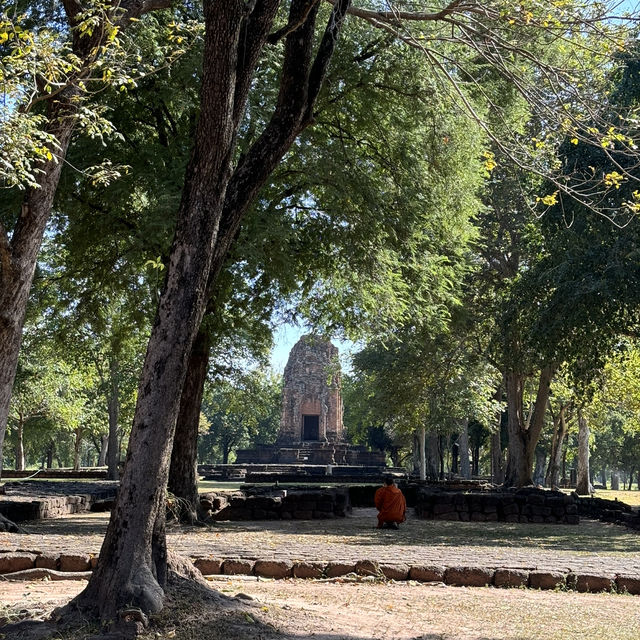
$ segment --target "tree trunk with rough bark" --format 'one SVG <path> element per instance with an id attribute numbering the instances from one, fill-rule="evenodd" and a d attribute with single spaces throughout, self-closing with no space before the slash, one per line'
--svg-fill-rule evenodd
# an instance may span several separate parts
<path id="1" fill-rule="evenodd" d="M 589 495 L 592 489 L 590 481 L 589 464 L 589 438 L 590 432 L 588 422 L 584 413 L 580 407 L 578 410 L 578 458 L 577 477 L 576 492 L 580 495 Z"/>
<path id="2" fill-rule="evenodd" d="M 492 432 L 491 437 L 491 459 L 492 479 L 494 484 L 502 484 L 504 481 L 504 462 L 502 453 L 500 428 L 498 425 L 498 431 Z"/>
<path id="3" fill-rule="evenodd" d="M 184 522 L 192 523 L 198 519 L 199 508 L 197 462 L 197 447 L 202 397 L 208 369 L 210 345 L 209 333 L 201 327 L 197 335 L 190 355 L 185 382 L 182 391 L 169 472 L 168 491 L 177 498 L 177 516 Z"/>
<path id="4" fill-rule="evenodd" d="M 188 356 L 204 312 L 204 296 L 218 224 L 229 177 L 235 137 L 232 118 L 239 37 L 245 8 L 240 0 L 231 0 L 221 4 L 205 3 L 206 29 L 200 115 L 194 148 L 189 164 L 164 286 L 147 350 L 140 383 L 134 421 L 118 499 L 109 524 L 97 566 L 85 591 L 78 598 L 83 605 L 97 606 L 102 619 L 117 620 L 119 610 L 125 606 L 137 606 L 147 613 L 155 613 L 162 609 L 166 579 L 165 498 L 171 450 L 180 399 L 174 390 L 182 388 L 186 374 Z"/>
<path id="5" fill-rule="evenodd" d="M 90 71 L 89 67 L 100 51 L 107 33 L 103 24 L 95 25 L 91 33 L 77 30 L 79 23 L 87 17 L 82 2 L 62 2 L 69 29 L 75 32 L 72 38 L 72 49 L 78 60 L 78 69 L 68 87 L 49 97 L 42 93 L 41 98 L 46 99 L 47 133 L 55 137 L 58 146 L 49 149 L 52 158 L 41 163 L 35 178 L 36 186 L 26 189 L 17 221 L 10 235 L 0 222 L 0 478 L 2 474 L 2 454 L 7 425 L 9 406 L 17 365 L 28 298 L 43 237 L 50 216 L 62 169 L 76 121 L 80 83 Z M 115 9 L 117 16 L 107 11 L 101 18 L 117 23 L 120 29 L 125 29 L 131 20 L 149 11 L 169 6 L 171 0 L 121 0 Z"/>
<path id="6" fill-rule="evenodd" d="M 204 1 L 205 38 L 200 117 L 188 169 L 165 281 L 144 362 L 134 421 L 120 489 L 96 567 L 85 590 L 74 603 L 97 610 L 103 620 L 118 620 L 118 611 L 125 606 L 139 606 L 146 614 L 161 610 L 167 573 L 165 523 L 165 492 L 180 398 L 175 389 L 183 389 L 189 356 L 205 310 L 206 291 L 231 172 L 236 135 L 259 55 L 269 34 L 280 1 L 271 0 L 255 3 L 233 0 L 220 2 Z M 341 0 L 334 7 L 313 61 L 317 2 L 293 0 L 290 11 L 291 32 L 286 39 L 279 94 L 273 118 L 236 169 L 236 175 L 251 167 L 262 172 L 268 159 L 263 152 L 275 146 L 284 153 L 294 141 L 302 121 L 312 117 L 312 107 L 326 73 L 349 2 Z"/>
<path id="7" fill-rule="evenodd" d="M 535 466 L 533 476 L 534 483 L 536 486 L 544 484 L 544 480 L 546 467 L 546 455 L 544 451 L 538 448 L 537 447 L 535 454 Z"/>
<path id="8" fill-rule="evenodd" d="M 459 472 L 462 477 L 469 480 L 471 476 L 471 472 L 469 456 L 469 444 L 468 423 L 468 419 L 463 419 L 461 422 L 461 427 L 459 433 L 459 437 L 458 441 L 459 445 L 460 467 L 460 471 Z"/>
<path id="9" fill-rule="evenodd" d="M 568 429 L 566 417 L 567 410 L 569 409 L 570 404 L 563 404 L 560 408 L 559 414 L 554 417 L 554 430 L 549 464 L 545 478 L 545 483 L 547 487 L 557 489 L 559 486 L 562 461 L 563 445 Z"/>
<path id="10" fill-rule="evenodd" d="M 0 478 L 2 473 L 2 452 L 7 425 L 11 393 L 16 373 L 28 298 L 35 270 L 38 255 L 55 196 L 63 162 L 73 129 L 73 121 L 65 115 L 69 108 L 62 95 L 59 102 L 51 106 L 48 115 L 50 122 L 48 132 L 56 135 L 60 149 L 50 151 L 56 155 L 55 159 L 43 163 L 37 176 L 38 188 L 31 188 L 26 191 L 22 205 L 22 209 L 10 240 L 4 228 L 0 222 Z"/>
<path id="11" fill-rule="evenodd" d="M 439 435 L 431 432 L 426 435 L 426 477 L 431 480 L 437 480 L 439 476 L 440 460 Z"/>
<path id="12" fill-rule="evenodd" d="M 109 440 L 109 434 L 104 434 L 100 436 L 100 446 L 97 465 L 99 467 L 106 466 L 106 460 L 108 448 Z"/>
<path id="13" fill-rule="evenodd" d="M 109 359 L 109 376 L 107 398 L 108 421 L 109 425 L 107 452 L 107 478 L 110 480 L 119 480 L 119 475 L 120 454 L 119 431 L 120 397 L 119 390 L 119 369 L 117 361 L 114 356 Z"/>
<path id="14" fill-rule="evenodd" d="M 549 396 L 550 384 L 556 369 L 552 366 L 547 366 L 541 369 L 535 403 L 530 416 L 525 420 L 523 404 L 525 376 L 511 370 L 505 374 L 505 383 L 507 395 L 508 421 L 508 429 L 509 439 L 507 455 L 507 467 L 505 481 L 506 486 L 522 487 L 533 484 L 533 467 L 536 448 L 544 422 L 544 416 Z"/>

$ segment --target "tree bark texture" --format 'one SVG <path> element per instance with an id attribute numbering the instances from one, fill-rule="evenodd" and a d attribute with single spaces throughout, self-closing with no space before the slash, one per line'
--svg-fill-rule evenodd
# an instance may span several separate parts
<path id="1" fill-rule="evenodd" d="M 618 471 L 613 471 L 611 477 L 611 490 L 618 491 L 619 489 L 620 478 L 619 473 Z"/>
<path id="2" fill-rule="evenodd" d="M 209 333 L 201 325 L 190 354 L 186 378 L 182 391 L 169 472 L 168 490 L 178 499 L 177 504 L 178 514 L 181 520 L 192 523 L 198 518 L 199 502 L 198 494 L 197 451 L 198 432 L 203 391 L 208 369 L 210 346 Z"/>
<path id="3" fill-rule="evenodd" d="M 500 424 L 498 427 L 498 431 L 492 432 L 491 437 L 491 447 L 492 477 L 494 484 L 502 484 L 504 481 L 504 465 L 501 444 Z"/>
<path id="4" fill-rule="evenodd" d="M 588 422 L 583 410 L 579 408 L 578 411 L 578 458 L 577 477 L 576 492 L 580 495 L 590 495 L 592 487 L 590 482 L 589 463 L 589 441 L 590 431 Z"/>
<path id="5" fill-rule="evenodd" d="M 570 404 L 562 404 L 558 416 L 554 416 L 554 430 L 549 464 L 545 478 L 546 487 L 559 488 L 562 461 L 563 444 L 568 430 L 566 416 Z"/>
<path id="6" fill-rule="evenodd" d="M 48 115 L 50 122 L 48 129 L 58 139 L 59 149 L 50 151 L 55 154 L 54 159 L 43 163 L 37 176 L 38 188 L 31 188 L 26 191 L 19 217 L 10 240 L 0 224 L 0 478 L 2 471 L 2 451 L 7 425 L 11 393 L 16 373 L 27 303 L 33 279 L 38 255 L 59 181 L 61 170 L 73 129 L 73 119 L 64 116 L 69 107 L 61 96 L 60 101 L 51 105 Z"/>
<path id="7" fill-rule="evenodd" d="M 162 608 L 166 573 L 166 541 L 163 534 L 166 503 L 165 495 L 171 450 L 180 398 L 176 392 L 184 383 L 190 350 L 204 313 L 206 284 L 227 184 L 229 179 L 236 132 L 233 125 L 233 102 L 240 30 L 246 7 L 241 0 L 228 0 L 224 3 L 204 2 L 206 28 L 200 114 L 193 151 L 187 169 L 184 188 L 164 286 L 147 350 L 138 392 L 137 404 L 121 486 L 96 568 L 85 591 L 78 597 L 83 605 L 98 606 L 101 618 L 115 620 L 119 609 L 127 605 L 137 606 L 147 613 L 157 612 Z"/>
<path id="8" fill-rule="evenodd" d="M 100 446 L 98 458 L 97 466 L 101 467 L 106 465 L 107 453 L 109 442 L 109 434 L 104 434 L 100 436 Z"/>
<path id="9" fill-rule="evenodd" d="M 438 480 L 440 469 L 440 457 L 439 436 L 435 433 L 429 433 L 426 437 L 426 477 L 431 480 Z"/>
<path id="10" fill-rule="evenodd" d="M 109 360 L 109 376 L 107 398 L 108 421 L 109 425 L 107 453 L 107 478 L 110 480 L 119 480 L 120 448 L 118 434 L 120 408 L 119 371 L 117 360 L 112 356 Z"/>
<path id="11" fill-rule="evenodd" d="M 469 454 L 468 419 L 461 420 L 461 427 L 459 433 L 459 437 L 458 441 L 459 445 L 460 467 L 459 473 L 464 479 L 471 479 L 471 472 Z"/>
<path id="12" fill-rule="evenodd" d="M 164 534 L 165 490 L 179 402 L 175 389 L 182 389 L 186 376 L 188 357 L 204 312 L 205 297 L 226 191 L 231 175 L 231 163 L 239 118 L 233 115 L 244 112 L 244 105 L 234 101 L 239 85 L 237 73 L 244 72 L 245 52 L 252 48 L 257 37 L 264 44 L 279 2 L 274 0 L 252 3 L 230 0 L 221 3 L 208 0 L 203 3 L 206 29 L 200 117 L 197 128 L 194 149 L 190 160 L 165 282 L 144 363 L 135 415 L 121 487 L 96 568 L 85 591 L 77 598 L 80 605 L 98 607 L 102 619 L 114 619 L 121 606 L 134 605 L 149 613 L 161 610 L 166 569 L 166 542 Z M 313 51 L 315 12 L 306 10 L 309 17 L 287 37 L 277 112 L 282 115 L 281 128 L 291 123 L 291 108 L 296 102 L 296 92 L 302 90 L 304 97 L 316 96 L 349 2 L 342 0 L 334 8 L 315 60 L 306 78 L 300 78 L 300 68 L 307 70 L 303 63 Z M 268 125 L 261 139 L 267 146 L 275 140 L 285 153 L 296 136 Z M 253 16 L 264 17 L 266 11 L 270 15 L 248 42 L 245 35 L 255 28 Z M 317 2 L 308 0 L 293 0 L 291 13 Z"/>
<path id="13" fill-rule="evenodd" d="M 523 399 L 525 376 L 511 370 L 505 374 L 505 379 L 507 398 L 509 444 L 507 454 L 507 467 L 505 479 L 505 485 L 519 487 L 533 484 L 533 468 L 536 446 L 540 436 L 544 422 L 544 416 L 549 396 L 550 384 L 556 368 L 547 365 L 541 370 L 535 402 L 530 416 L 525 419 L 523 404 Z"/>
<path id="14" fill-rule="evenodd" d="M 546 467 L 546 454 L 542 450 L 538 448 L 535 452 L 535 466 L 533 476 L 534 483 L 536 486 L 544 484 L 544 480 Z"/>
<path id="15" fill-rule="evenodd" d="M 229 181 L 212 259 L 207 288 L 210 296 L 232 245 L 240 229 L 241 221 L 261 188 L 297 137 L 313 121 L 313 109 L 337 42 L 350 0 L 341 0 L 335 5 L 314 58 L 313 48 L 316 17 L 319 4 L 316 0 L 297 0 L 290 4 L 289 25 L 299 25 L 286 39 L 280 89 L 275 109 L 269 122 L 262 133 L 240 160 Z M 239 61 L 233 119 L 235 127 L 239 126 L 243 111 L 237 107 L 246 101 L 250 85 L 251 73 L 261 51 L 256 44 L 265 32 L 265 25 L 273 20 L 272 14 L 264 8 L 243 27 L 243 42 L 249 42 Z M 177 450 L 172 456 L 172 460 L 182 460 L 180 467 L 189 468 L 196 465 L 197 444 L 186 439 L 182 435 L 173 442 Z M 180 408 L 180 415 L 190 416 L 199 415 L 202 390 L 198 393 L 190 389 L 184 389 L 181 402 L 199 403 L 195 406 Z M 195 482 L 190 488 L 183 484 L 180 494 L 192 496 L 198 492 Z M 184 383 L 190 386 L 199 374 L 197 370 L 187 375 Z M 190 359 L 189 367 L 200 367 L 200 357 L 196 353 Z M 197 437 L 197 425 L 191 425 L 192 439 Z M 224 464 L 228 461 L 229 451 L 224 451 Z M 207 377 L 200 376 L 203 387 Z M 209 309 L 208 313 L 215 313 L 215 309 Z"/>
<path id="16" fill-rule="evenodd" d="M 49 149 L 53 157 L 40 165 L 36 180 L 37 187 L 27 189 L 22 202 L 21 211 L 10 238 L 5 228 L 0 223 L 0 478 L 2 474 L 2 454 L 7 425 L 9 405 L 16 372 L 27 303 L 38 255 L 46 226 L 50 216 L 64 161 L 75 125 L 76 99 L 79 95 L 78 86 L 71 83 L 69 87 L 47 102 L 47 133 L 52 134 L 57 141 L 57 147 Z M 92 62 L 100 49 L 104 35 L 104 29 L 96 27 L 92 35 L 82 34 L 78 28 L 73 31 L 72 48 L 81 63 L 81 69 L 77 72 L 76 81 L 80 81 L 87 70 L 84 65 Z M 152 10 L 169 6 L 169 0 L 122 0 L 117 7 L 120 28 L 126 28 L 130 20 Z M 84 8 L 80 2 L 62 2 L 69 27 L 74 28 L 83 17 Z"/>
<path id="17" fill-rule="evenodd" d="M 424 427 L 419 430 L 417 439 L 419 454 L 419 476 L 420 480 L 425 481 L 427 476 L 427 468 L 426 441 L 426 430 Z"/>

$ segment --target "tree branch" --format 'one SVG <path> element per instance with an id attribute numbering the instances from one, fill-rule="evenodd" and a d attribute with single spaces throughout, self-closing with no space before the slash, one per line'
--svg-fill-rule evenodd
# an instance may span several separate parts
<path id="1" fill-rule="evenodd" d="M 272 34 L 270 34 L 267 40 L 270 44 L 274 44 L 286 37 L 300 27 L 306 20 L 311 10 L 318 0 L 308 0 L 306 9 L 305 9 L 297 16 L 290 18 L 286 25 Z"/>
<path id="2" fill-rule="evenodd" d="M 138 17 L 146 13 L 156 10 L 169 8 L 173 4 L 173 0 L 124 0 L 120 6 L 125 10 L 127 18 Z"/>
<path id="3" fill-rule="evenodd" d="M 239 230 L 242 217 L 250 203 L 300 132 L 310 123 L 309 116 L 324 76 L 346 13 L 351 0 L 341 0 L 333 9 L 315 60 L 312 64 L 312 56 L 316 19 L 319 3 L 307 0 L 294 0 L 291 5 L 288 23 L 296 23 L 301 15 L 307 16 L 302 25 L 287 37 L 279 93 L 274 113 L 263 132 L 240 161 L 228 186 L 209 281 L 213 281 L 222 267 L 229 249 Z"/>
<path id="4" fill-rule="evenodd" d="M 371 19 L 385 21 L 396 21 L 400 20 L 407 21 L 435 21 L 440 20 L 456 12 L 467 11 L 479 11 L 476 2 L 465 4 L 464 0 L 454 0 L 441 10 L 436 12 L 409 12 L 396 10 L 386 11 L 381 11 L 369 10 L 356 7 L 349 7 L 348 12 L 349 14 L 369 20 Z M 335 7 L 341 0 L 324 0 Z"/>
<path id="5" fill-rule="evenodd" d="M 236 125 L 243 116 L 247 98 L 256 67 L 276 15 L 281 0 L 263 0 L 245 17 L 240 39 L 236 77 L 236 84 L 234 98 L 234 121 Z"/>
<path id="6" fill-rule="evenodd" d="M 327 72 L 329 63 L 333 55 L 342 26 L 347 12 L 351 4 L 351 0 L 338 0 L 333 6 L 330 18 L 319 46 L 309 77 L 309 86 L 307 98 L 307 110 L 305 116 L 306 121 L 312 117 L 314 105 Z"/>

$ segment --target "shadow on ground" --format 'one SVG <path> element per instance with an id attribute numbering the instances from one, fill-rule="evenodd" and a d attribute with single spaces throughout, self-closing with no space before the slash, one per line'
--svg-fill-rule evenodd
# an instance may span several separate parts
<path id="1" fill-rule="evenodd" d="M 211 544 L 218 549 L 228 544 L 233 547 L 249 545 L 256 550 L 262 546 L 261 534 L 269 535 L 272 543 L 285 545 L 289 536 L 295 536 L 306 546 L 323 545 L 427 547 L 466 547 L 556 551 L 582 554 L 640 555 L 640 536 L 622 526 L 584 519 L 577 525 L 482 522 L 457 522 L 416 519 L 411 513 L 398 531 L 376 529 L 376 509 L 355 509 L 350 517 L 327 520 L 228 521 L 212 523 L 205 527 L 192 527 L 170 524 L 168 528 L 169 542 L 185 548 L 180 552 L 188 553 L 192 541 L 194 551 L 202 551 Z M 23 528 L 27 536 L 35 536 L 35 540 L 16 535 L 11 537 L 23 548 L 28 544 L 38 546 L 40 537 L 59 537 L 60 550 L 71 545 L 71 538 L 79 537 L 99 548 L 108 520 L 108 514 L 88 514 L 24 524 Z"/>

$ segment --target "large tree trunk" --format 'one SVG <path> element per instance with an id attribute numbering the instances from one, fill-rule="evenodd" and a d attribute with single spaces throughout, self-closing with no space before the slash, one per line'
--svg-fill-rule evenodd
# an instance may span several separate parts
<path id="1" fill-rule="evenodd" d="M 177 499 L 177 507 L 179 518 L 186 522 L 192 523 L 198 518 L 199 502 L 198 495 L 197 446 L 198 432 L 203 391 L 208 369 L 210 341 L 208 332 L 201 327 L 197 335 L 189 358 L 188 369 L 180 400 L 180 408 L 177 421 L 169 474 L 168 489 Z"/>
<path id="2" fill-rule="evenodd" d="M 236 0 L 220 2 L 204 1 L 204 13 L 206 29 L 200 115 L 192 155 L 189 163 L 164 287 L 146 355 L 121 489 L 108 528 L 96 569 L 78 602 L 84 606 L 98 607 L 102 619 L 116 620 L 119 608 L 133 605 L 153 613 L 162 608 L 164 578 L 166 574 L 166 542 L 164 534 L 165 490 L 179 402 L 178 390 L 184 385 L 190 352 L 204 312 L 205 296 L 225 195 L 230 176 L 235 138 L 258 56 L 268 36 L 279 2 L 274 0 L 252 3 Z M 341 0 L 334 7 L 312 65 L 317 3 L 293 0 L 290 13 L 293 26 L 287 38 L 278 100 L 273 118 L 247 155 L 259 173 L 274 158 L 262 154 L 273 147 L 284 153 L 294 141 L 302 121 L 312 116 L 312 106 L 324 78 L 349 2 Z M 248 167 L 244 159 L 235 174 Z M 241 26 L 245 26 L 240 43 Z"/>
<path id="3" fill-rule="evenodd" d="M 578 408 L 578 462 L 576 492 L 580 495 L 589 495 L 592 489 L 590 481 L 589 466 L 589 427 L 588 422 L 581 408 Z"/>
<path id="4" fill-rule="evenodd" d="M 535 453 L 535 467 L 533 475 L 533 479 L 536 486 L 543 485 L 544 481 L 546 464 L 546 456 L 545 452 L 538 448 Z"/>
<path id="5" fill-rule="evenodd" d="M 291 3 L 289 23 L 302 25 L 295 32 L 296 38 L 287 37 L 282 76 L 285 80 L 281 85 L 277 105 L 272 119 L 246 155 L 242 158 L 231 179 L 228 186 L 213 254 L 207 287 L 208 295 L 212 293 L 229 251 L 240 229 L 240 223 L 254 199 L 295 139 L 313 121 L 313 106 L 316 100 L 338 37 L 350 0 L 336 2 L 313 64 L 311 58 L 311 45 L 318 5 L 311 0 L 299 0 Z M 193 381 L 200 378 L 202 387 L 206 379 L 197 370 L 201 363 L 199 355 L 194 353 L 189 365 L 197 368 L 186 376 L 185 382 L 190 388 L 182 391 L 181 401 L 194 404 L 180 409 L 180 415 L 192 416 L 199 411 L 203 389 L 197 393 L 191 387 Z M 197 443 L 180 436 L 173 445 L 187 450 L 175 452 L 175 458 L 182 460 L 182 467 L 196 465 Z M 251 81 L 246 77 L 238 81 L 234 111 L 234 122 L 237 127 L 243 114 L 237 99 L 246 97 Z M 255 63 L 257 53 L 255 48 L 243 50 L 244 68 Z M 192 440 L 198 437 L 193 427 L 190 432 Z M 192 494 L 194 487 L 185 487 L 184 492 Z M 224 452 L 225 464 L 230 452 Z M 215 313 L 215 309 L 210 309 L 207 313 Z"/>
<path id="6" fill-rule="evenodd" d="M 618 491 L 619 489 L 619 478 L 620 480 L 619 472 L 616 470 L 612 472 L 611 479 L 611 490 Z"/>
<path id="7" fill-rule="evenodd" d="M 546 486 L 556 489 L 559 487 L 563 448 L 564 441 L 568 430 L 566 417 L 566 413 L 570 405 L 568 404 L 562 404 L 558 416 L 554 416 L 554 430 L 549 464 L 545 478 L 545 482 Z"/>
<path id="8" fill-rule="evenodd" d="M 458 442 L 459 446 L 460 466 L 460 474 L 463 478 L 470 479 L 471 475 L 471 472 L 469 456 L 469 446 L 468 423 L 468 419 L 461 420 L 461 425 Z"/>
<path id="9" fill-rule="evenodd" d="M 110 480 L 119 480 L 120 448 L 118 433 L 120 406 L 119 381 L 119 369 L 117 361 L 115 357 L 111 357 L 109 361 L 109 383 L 107 397 L 107 404 L 109 428 L 108 436 L 107 457 L 107 478 Z"/>
<path id="10" fill-rule="evenodd" d="M 556 368 L 547 365 L 541 370 L 535 403 L 529 418 L 525 420 L 523 405 L 523 396 L 525 379 L 523 375 L 512 371 L 506 372 L 505 379 L 507 396 L 508 418 L 508 431 L 509 437 L 507 467 L 505 482 L 507 486 L 521 487 L 533 484 L 532 476 L 535 451 L 544 423 L 544 416 L 549 396 L 550 384 Z"/>
<path id="11" fill-rule="evenodd" d="M 437 480 L 439 476 L 440 462 L 440 457 L 439 436 L 435 433 L 429 433 L 426 437 L 426 477 L 431 480 Z"/>
<path id="12" fill-rule="evenodd" d="M 229 176 L 235 137 L 232 115 L 239 36 L 245 8 L 241 0 L 229 0 L 223 3 L 204 2 L 206 29 L 200 117 L 197 128 L 195 144 L 189 164 L 164 286 L 147 350 L 140 383 L 135 415 L 121 485 L 96 568 L 85 591 L 78 597 L 83 605 L 97 606 L 102 619 L 117 620 L 119 610 L 125 606 L 137 606 L 147 613 L 159 612 L 163 605 L 166 570 L 166 541 L 163 535 L 165 512 L 165 491 L 179 403 L 178 389 L 184 385 L 189 354 L 204 312 L 204 297 L 214 244 Z"/>
<path id="13" fill-rule="evenodd" d="M 31 188 L 26 191 L 19 217 L 10 240 L 6 231 L 0 222 L 0 478 L 2 473 L 2 453 L 7 424 L 10 400 L 17 367 L 27 303 L 35 270 L 37 258 L 59 181 L 61 170 L 73 129 L 73 119 L 65 116 L 69 109 L 61 95 L 60 101 L 51 106 L 48 115 L 50 122 L 48 129 L 58 139 L 59 149 L 50 149 L 55 159 L 43 163 L 37 176 L 38 188 Z"/>

